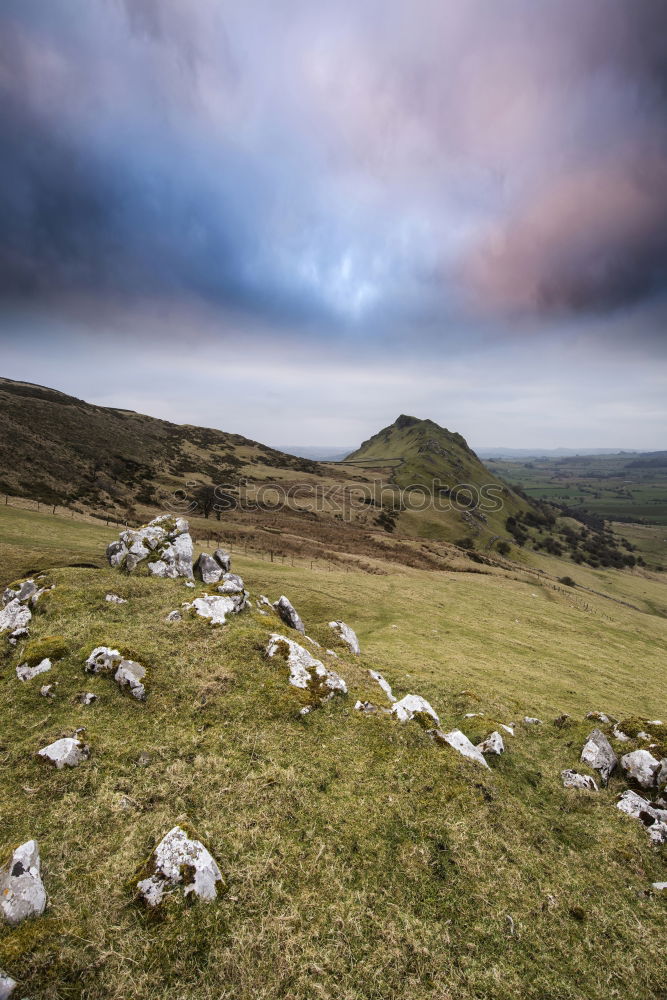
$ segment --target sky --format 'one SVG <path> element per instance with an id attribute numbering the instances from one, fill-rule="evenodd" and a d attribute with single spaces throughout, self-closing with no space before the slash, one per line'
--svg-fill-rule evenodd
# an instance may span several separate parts
<path id="1" fill-rule="evenodd" d="M 272 445 L 353 446 L 404 413 L 431 418 L 479 446 L 667 448 L 667 4 L 651 0 L 280 0 L 3 0 L 0 10 L 0 374 L 52 386 L 90 401 L 239 433 Z"/>

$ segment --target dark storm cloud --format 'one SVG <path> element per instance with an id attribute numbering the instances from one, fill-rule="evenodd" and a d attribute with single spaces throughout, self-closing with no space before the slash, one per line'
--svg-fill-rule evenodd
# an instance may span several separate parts
<path id="1" fill-rule="evenodd" d="M 506 0 L 421 0 L 416 4 L 343 1 L 339 4 L 154 0 L 6 0 L 0 13 L 0 121 L 4 146 L 0 166 L 0 291 L 5 300 L 52 301 L 82 294 L 101 301 L 198 299 L 282 324 L 343 325 L 362 319 L 369 329 L 405 323 L 428 332 L 454 317 L 461 326 L 526 317 L 596 314 L 653 301 L 665 290 L 667 214 L 667 6 L 650 0 Z M 647 321 L 645 338 L 662 335 Z"/>

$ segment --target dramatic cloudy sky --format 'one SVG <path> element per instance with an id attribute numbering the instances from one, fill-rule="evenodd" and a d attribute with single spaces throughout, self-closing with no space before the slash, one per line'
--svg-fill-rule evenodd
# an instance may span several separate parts
<path id="1" fill-rule="evenodd" d="M 434 418 L 479 445 L 667 447 L 667 3 L 657 0 L 132 0 L 1 0 L 0 15 L 0 339 L 3 375 L 54 386 L 92 401 L 239 432 L 273 444 L 354 444 L 404 412 Z"/>

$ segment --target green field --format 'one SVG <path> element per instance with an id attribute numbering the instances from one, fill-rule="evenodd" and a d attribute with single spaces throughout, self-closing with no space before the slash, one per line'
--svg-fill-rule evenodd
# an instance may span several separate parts
<path id="1" fill-rule="evenodd" d="M 0 671 L 4 717 L 1 764 L 2 853 L 32 836 L 39 841 L 49 906 L 44 916 L 0 933 L 0 966 L 20 982 L 20 995 L 41 1000 L 271 1000 L 288 997 L 298 1000 L 515 1000 L 608 1000 L 657 1000 L 665 995 L 667 899 L 649 887 L 667 876 L 665 848 L 652 848 L 641 824 L 613 808 L 622 779 L 596 794 L 562 789 L 559 770 L 576 765 L 591 724 L 582 717 L 593 708 L 619 716 L 660 717 L 667 699 L 667 620 L 555 582 L 561 561 L 541 558 L 545 574 L 433 572 L 387 565 L 384 575 L 314 570 L 240 556 L 234 561 L 253 597 L 286 593 L 301 613 L 310 636 L 331 647 L 330 618 L 342 618 L 358 631 L 363 656 L 353 658 L 339 646 L 336 667 L 351 691 L 302 719 L 300 696 L 279 665 L 262 655 L 269 631 L 287 632 L 278 620 L 251 609 L 216 630 L 198 618 L 167 624 L 163 617 L 193 593 L 180 582 L 125 576 L 108 568 L 56 567 L 65 563 L 99 562 L 112 529 L 4 507 L 0 512 L 0 566 L 46 568 L 55 588 L 36 608 L 31 636 L 63 635 L 68 652 L 47 677 L 58 684 L 54 701 L 39 697 L 40 678 L 21 685 L 14 674 L 22 649 L 4 648 Z M 176 822 L 190 825 L 217 858 L 226 884 L 215 904 L 172 902 L 160 917 L 146 913 L 133 898 L 133 877 L 159 840 Z M 475 743 L 502 722 L 520 723 L 490 771 L 434 744 L 418 724 L 354 712 L 356 698 L 384 701 L 366 669 L 380 669 L 398 695 L 421 693 L 440 714 L 443 730 L 460 726 Z M 84 675 L 83 659 L 98 642 L 129 648 L 149 669 L 149 699 L 143 705 L 122 694 L 109 678 Z M 39 747 L 84 725 L 93 757 L 74 770 L 53 771 L 34 757 Z M 602 592 L 624 594 L 641 579 L 655 600 L 665 592 L 658 578 L 585 570 Z M 86 709 L 72 701 L 79 690 L 95 691 L 100 701 Z M 103 599 L 109 589 L 128 600 L 112 606 Z M 551 720 L 569 712 L 573 723 L 557 729 Z M 525 714 L 544 719 L 540 727 L 520 724 Z"/>

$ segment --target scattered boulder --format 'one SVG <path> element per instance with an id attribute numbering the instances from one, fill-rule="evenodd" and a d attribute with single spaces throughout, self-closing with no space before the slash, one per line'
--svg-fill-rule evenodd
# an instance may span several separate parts
<path id="1" fill-rule="evenodd" d="M 88 706 L 97 700 L 98 700 L 98 695 L 94 693 L 90 692 L 81 692 L 75 696 L 75 701 L 84 706 Z"/>
<path id="2" fill-rule="evenodd" d="M 377 714 L 379 711 L 388 712 L 388 709 L 380 709 L 379 707 L 368 701 L 357 700 L 354 706 L 354 709 L 365 714 Z"/>
<path id="3" fill-rule="evenodd" d="M 172 611 L 165 617 L 165 621 L 169 622 L 182 621 L 182 615 L 180 611 L 176 609 Z"/>
<path id="4" fill-rule="evenodd" d="M 667 890 L 667 881 L 663 882 L 652 882 L 652 888 L 658 891 L 662 891 Z M 1 1000 L 1 996 L 0 999 Z"/>
<path id="5" fill-rule="evenodd" d="M 417 717 L 418 721 L 422 721 L 430 725 L 431 721 L 435 722 L 437 727 L 439 724 L 439 717 L 427 700 L 420 696 L 416 695 L 407 695 L 399 701 L 395 702 L 392 707 L 392 713 L 397 717 L 400 722 L 407 722 Z"/>
<path id="6" fill-rule="evenodd" d="M 593 778 L 587 775 L 582 774 L 570 769 L 561 771 L 561 779 L 564 787 L 569 788 L 579 788 L 597 792 L 598 788 L 597 784 Z"/>
<path id="7" fill-rule="evenodd" d="M 393 694 L 391 687 L 381 673 L 375 670 L 369 669 L 369 674 L 372 679 L 378 683 L 390 702 L 395 702 L 396 700 Z M 327 650 L 328 654 L 333 651 Z"/>
<path id="8" fill-rule="evenodd" d="M 214 551 L 213 556 L 214 559 L 225 573 L 230 571 L 231 567 L 231 556 L 229 552 L 221 548 L 219 548 Z"/>
<path id="9" fill-rule="evenodd" d="M 609 717 L 605 714 L 601 712 L 596 711 L 592 711 L 586 714 L 586 719 L 593 720 L 597 721 L 604 724 L 608 724 L 610 721 Z"/>
<path id="10" fill-rule="evenodd" d="M 96 674 L 113 673 L 115 682 L 121 687 L 128 687 L 132 696 L 141 701 L 146 699 L 146 690 L 143 682 L 146 676 L 146 670 L 141 664 L 123 657 L 119 651 L 103 646 L 99 646 L 94 649 L 86 661 L 84 668 L 86 672 Z"/>
<path id="11" fill-rule="evenodd" d="M 525 716 L 523 719 L 523 723 L 527 725 L 543 725 L 542 720 L 538 719 L 539 718 Z"/>
<path id="12" fill-rule="evenodd" d="M 9 643 L 14 646 L 17 644 L 20 639 L 26 639 L 29 635 L 29 629 L 26 627 L 20 627 L 11 632 L 8 639 Z"/>
<path id="13" fill-rule="evenodd" d="M 461 730 L 456 729 L 448 733 L 444 733 L 439 729 L 430 730 L 430 734 L 436 743 L 447 745 L 455 750 L 462 755 L 479 763 L 488 769 L 489 766 L 483 754 L 478 747 L 474 746 Z"/>
<path id="14" fill-rule="evenodd" d="M 632 790 L 626 790 L 620 797 L 617 803 L 617 808 L 633 818 L 640 819 L 647 827 L 661 819 L 659 811 L 654 808 L 650 802 Z"/>
<path id="15" fill-rule="evenodd" d="M 29 608 L 21 603 L 18 598 L 12 598 L 0 612 L 0 633 L 5 632 L 9 632 L 13 635 L 27 626 L 32 617 L 32 613 Z"/>
<path id="16" fill-rule="evenodd" d="M 55 698 L 55 684 L 45 684 L 40 689 L 40 695 L 43 697 L 52 699 Z"/>
<path id="17" fill-rule="evenodd" d="M 199 575 L 205 584 L 210 584 L 217 583 L 220 579 L 223 573 L 223 568 L 212 556 L 204 552 L 202 552 L 194 565 L 194 572 Z"/>
<path id="18" fill-rule="evenodd" d="M 658 821 L 647 828 L 647 831 L 650 839 L 654 844 L 658 845 L 667 843 L 667 822 Z"/>
<path id="19" fill-rule="evenodd" d="M 220 625 L 225 624 L 227 615 L 239 613 L 247 607 L 247 595 L 243 593 L 222 596 L 210 595 L 206 594 L 194 600 L 191 606 L 198 616 L 209 619 L 212 625 Z"/>
<path id="20" fill-rule="evenodd" d="M 500 724 L 500 727 L 510 735 L 514 737 L 515 734 L 514 729 L 514 723 L 510 724 Z"/>
<path id="21" fill-rule="evenodd" d="M 58 770 L 67 767 L 75 767 L 90 757 L 90 747 L 77 738 L 62 738 L 38 751 L 38 756 L 53 763 Z"/>
<path id="22" fill-rule="evenodd" d="M 1 971 L 0 972 L 0 1000 L 9 1000 L 17 985 L 16 981 Z"/>
<path id="23" fill-rule="evenodd" d="M 15 589 L 8 587 L 3 591 L 2 604 L 5 606 L 14 600 L 18 600 L 21 603 L 27 603 L 39 589 L 37 585 L 33 579 L 27 579 L 19 584 Z"/>
<path id="24" fill-rule="evenodd" d="M 213 901 L 217 895 L 217 883 L 222 881 L 222 876 L 216 861 L 200 841 L 191 839 L 181 827 L 175 826 L 163 838 L 157 846 L 149 862 L 150 874 L 137 883 L 140 898 L 150 907 L 155 907 L 162 903 L 166 895 L 171 895 L 177 888 L 181 888 L 185 897 L 192 895 L 204 901 Z"/>
<path id="25" fill-rule="evenodd" d="M 107 557 L 112 567 L 123 568 L 128 572 L 133 572 L 140 564 L 145 562 L 151 574 L 159 577 L 172 578 L 184 577 L 192 578 L 193 574 L 192 562 L 193 548 L 187 520 L 164 514 L 138 529 L 127 529 L 120 533 L 119 540 L 111 543 L 107 548 Z"/>
<path id="26" fill-rule="evenodd" d="M 494 730 L 484 741 L 477 745 L 477 749 L 483 754 L 501 755 L 505 750 L 504 744 L 501 734 Z"/>
<path id="27" fill-rule="evenodd" d="M 14 851 L 9 865 L 0 871 L 0 913 L 11 926 L 16 926 L 27 918 L 41 915 L 44 911 L 47 899 L 41 876 L 40 856 L 36 841 L 31 840 L 21 845 Z"/>
<path id="28" fill-rule="evenodd" d="M 612 730 L 612 734 L 615 739 L 620 742 L 626 742 L 630 741 L 630 737 L 619 729 L 618 725 L 614 723 Z"/>
<path id="29" fill-rule="evenodd" d="M 26 662 L 16 667 L 16 674 L 18 679 L 23 682 L 30 680 L 39 675 L 52 669 L 51 659 L 45 657 L 41 662 L 31 667 Z"/>
<path id="30" fill-rule="evenodd" d="M 625 755 L 621 759 L 621 766 L 626 775 L 633 779 L 643 788 L 649 789 L 655 786 L 657 774 L 660 770 L 661 764 L 648 750 L 639 749 Z"/>
<path id="31" fill-rule="evenodd" d="M 601 730 L 595 729 L 590 734 L 581 754 L 581 762 L 600 772 L 602 782 L 605 786 L 619 761 L 607 738 Z"/>
<path id="32" fill-rule="evenodd" d="M 123 604 L 128 601 L 113 593 L 107 593 L 105 597 L 105 601 L 110 603 L 117 604 Z"/>
<path id="33" fill-rule="evenodd" d="M 189 588 L 193 588 L 195 587 L 195 583 L 191 580 L 186 580 L 185 582 L 185 586 Z"/>
<path id="34" fill-rule="evenodd" d="M 219 593 L 226 594 L 240 594 L 244 593 L 244 581 L 239 575 L 229 572 L 225 572 L 222 578 L 223 582 L 217 589 Z"/>
<path id="35" fill-rule="evenodd" d="M 355 632 L 345 623 L 341 621 L 333 621 L 328 623 L 330 627 L 338 637 L 349 649 L 352 654 L 356 655 L 360 655 L 360 646 Z"/>
<path id="36" fill-rule="evenodd" d="M 273 605 L 273 607 L 283 622 L 290 627 L 302 633 L 305 633 L 305 628 L 300 617 L 287 597 L 283 595 Z"/>
<path id="37" fill-rule="evenodd" d="M 311 655 L 309 651 L 294 641 L 279 634 L 272 633 L 265 653 L 270 657 L 280 656 L 285 659 L 289 670 L 289 683 L 296 687 L 310 691 L 313 696 L 314 704 L 323 704 L 336 694 L 347 694 L 347 686 L 344 680 L 337 674 Z"/>

